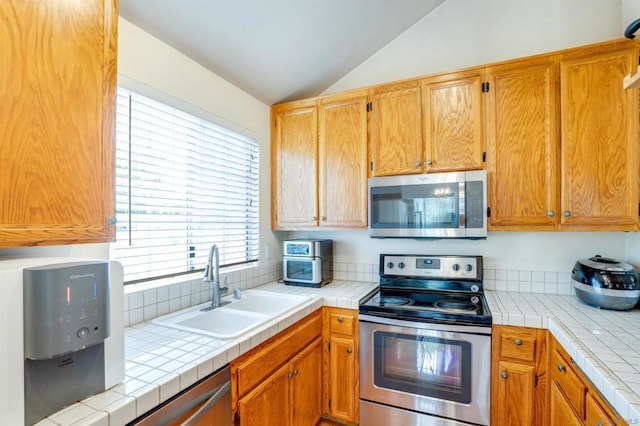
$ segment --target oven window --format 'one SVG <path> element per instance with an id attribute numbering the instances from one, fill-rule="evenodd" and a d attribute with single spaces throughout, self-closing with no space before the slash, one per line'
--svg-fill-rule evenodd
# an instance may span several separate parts
<path id="1" fill-rule="evenodd" d="M 310 281 L 313 279 L 313 268 L 314 264 L 313 261 L 307 260 L 288 260 L 285 262 L 286 272 L 286 276 L 291 279 Z"/>
<path id="2" fill-rule="evenodd" d="M 381 332 L 374 332 L 374 384 L 379 387 L 389 389 L 441 399 L 463 403 L 471 403 L 471 343 L 463 341 L 451 340 L 430 337 Z"/>
<path id="3" fill-rule="evenodd" d="M 438 184 L 430 184 L 378 187 L 372 187 L 370 192 L 372 213 L 371 218 L 371 228 L 390 228 L 414 228 L 423 229 L 434 228 L 438 229 L 459 228 L 459 183 L 440 183 Z"/>

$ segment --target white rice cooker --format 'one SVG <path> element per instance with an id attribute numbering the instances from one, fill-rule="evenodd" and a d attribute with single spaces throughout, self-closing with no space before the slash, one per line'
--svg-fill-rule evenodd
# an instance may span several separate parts
<path id="1" fill-rule="evenodd" d="M 599 308 L 617 310 L 630 310 L 640 301 L 640 286 L 638 274 L 631 265 L 617 260 L 597 255 L 591 258 L 578 260 L 575 264 L 572 271 L 572 283 L 576 296 L 585 303 Z"/>

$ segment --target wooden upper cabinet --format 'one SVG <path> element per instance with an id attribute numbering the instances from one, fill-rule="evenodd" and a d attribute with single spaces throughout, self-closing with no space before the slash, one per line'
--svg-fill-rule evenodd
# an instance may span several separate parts
<path id="1" fill-rule="evenodd" d="M 318 179 L 319 201 L 319 226 L 336 227 L 367 227 L 367 90 L 362 90 L 338 95 L 322 97 L 319 102 L 319 159 Z"/>
<path id="2" fill-rule="evenodd" d="M 272 229 L 291 229 L 316 226 L 318 209 L 316 185 L 317 149 L 317 104 L 315 100 L 294 102 L 275 106 L 272 111 Z"/>
<path id="3" fill-rule="evenodd" d="M 558 157 L 559 153 L 558 134 L 558 95 L 557 79 L 558 57 L 553 56 L 532 60 L 521 60 L 487 68 L 487 81 L 490 87 L 486 95 L 486 118 L 487 162 L 490 216 L 489 225 L 491 230 L 555 230 L 558 220 Z"/>
<path id="4" fill-rule="evenodd" d="M 3 107 L 0 116 L 0 161 L 0 247 L 113 241 L 115 229 L 110 223 L 114 216 L 114 146 L 117 45 L 117 0 L 71 2 L 66 0 L 5 0 L 0 3 L 0 95 Z"/>
<path id="5" fill-rule="evenodd" d="M 615 44 L 567 51 L 560 63 L 562 151 L 562 162 L 561 225 L 563 229 L 580 230 L 638 230 L 639 153 L 638 148 L 638 90 L 624 90 L 621 82 L 624 76 L 637 70 L 638 48 L 633 42 L 626 41 Z"/>
<path id="6" fill-rule="evenodd" d="M 397 175 L 419 173 L 423 171 L 422 163 L 424 158 L 424 144 L 422 132 L 422 119 L 421 90 L 419 81 L 411 81 L 403 83 L 377 86 L 373 92 L 371 100 L 370 135 L 370 176 Z"/>
<path id="7" fill-rule="evenodd" d="M 422 96 L 424 108 L 425 161 L 425 172 L 435 172 L 480 169 L 484 167 L 483 160 L 484 143 L 483 134 L 482 90 L 483 78 L 483 70 L 473 70 L 465 72 L 452 73 L 423 80 L 422 85 Z"/>

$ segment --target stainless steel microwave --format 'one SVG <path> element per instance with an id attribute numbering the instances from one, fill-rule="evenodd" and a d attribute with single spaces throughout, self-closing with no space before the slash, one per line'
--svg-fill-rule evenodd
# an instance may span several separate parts
<path id="1" fill-rule="evenodd" d="M 377 238 L 487 238 L 487 199 L 486 170 L 470 171 L 370 178 L 368 182 L 369 236 Z"/>

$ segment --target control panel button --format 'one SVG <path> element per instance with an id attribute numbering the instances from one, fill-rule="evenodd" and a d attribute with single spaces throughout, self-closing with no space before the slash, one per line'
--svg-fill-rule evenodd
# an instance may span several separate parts
<path id="1" fill-rule="evenodd" d="M 387 265 L 388 268 L 391 269 L 394 267 L 394 263 L 392 262 L 388 262 Z"/>
<path id="2" fill-rule="evenodd" d="M 398 267 L 401 269 L 403 269 L 405 266 L 404 262 L 399 262 Z"/>
<path id="3" fill-rule="evenodd" d="M 77 333 L 78 338 L 85 338 L 89 334 L 89 330 L 87 327 L 83 327 L 79 329 Z"/>
<path id="4" fill-rule="evenodd" d="M 460 265 L 458 264 L 452 264 L 454 265 L 452 267 L 454 271 L 459 271 L 460 269 Z"/>
<path id="5" fill-rule="evenodd" d="M 465 266 L 465 270 L 469 272 L 472 271 L 473 268 L 471 264 L 466 264 Z"/>

